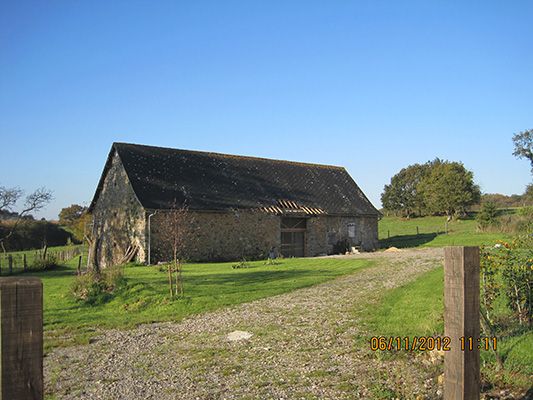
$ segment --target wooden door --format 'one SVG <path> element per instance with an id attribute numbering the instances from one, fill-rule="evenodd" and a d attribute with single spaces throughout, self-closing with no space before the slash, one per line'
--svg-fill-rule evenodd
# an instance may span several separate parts
<path id="1" fill-rule="evenodd" d="M 281 252 L 284 257 L 305 257 L 305 243 L 306 221 L 304 218 L 282 218 L 281 225 Z"/>

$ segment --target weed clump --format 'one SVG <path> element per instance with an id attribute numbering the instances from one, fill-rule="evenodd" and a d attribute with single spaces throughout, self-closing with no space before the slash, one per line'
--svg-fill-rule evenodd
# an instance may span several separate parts
<path id="1" fill-rule="evenodd" d="M 100 273 L 92 272 L 88 272 L 77 277 L 74 281 L 71 288 L 71 293 L 77 301 L 90 305 L 95 305 L 102 304 L 110 300 L 115 294 L 126 286 L 126 280 L 123 272 L 123 268 L 119 266 L 115 266 L 107 268 Z"/>

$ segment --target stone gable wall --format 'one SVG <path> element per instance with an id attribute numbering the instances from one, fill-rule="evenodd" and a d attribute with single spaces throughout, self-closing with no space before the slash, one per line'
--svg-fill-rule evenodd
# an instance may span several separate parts
<path id="1" fill-rule="evenodd" d="M 111 166 L 104 179 L 103 186 L 93 210 L 94 232 L 99 239 L 97 251 L 97 257 L 100 267 L 104 268 L 118 263 L 124 255 L 129 245 L 137 245 L 139 249 L 135 259 L 141 262 L 145 261 L 145 211 L 137 199 L 119 157 L 116 152 L 112 158 Z"/>

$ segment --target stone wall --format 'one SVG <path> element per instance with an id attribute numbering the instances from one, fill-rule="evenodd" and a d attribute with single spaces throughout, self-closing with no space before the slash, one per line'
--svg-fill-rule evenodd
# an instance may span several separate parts
<path id="1" fill-rule="evenodd" d="M 118 263 L 122 258 L 130 245 L 137 245 L 139 249 L 136 256 L 137 261 L 144 261 L 145 257 L 144 247 L 145 243 L 145 211 L 137 199 L 116 151 L 112 158 L 110 167 L 104 179 L 103 185 L 97 201 L 92 212 L 94 224 L 94 234 L 98 238 L 97 257 L 101 269 Z"/>
<path id="2" fill-rule="evenodd" d="M 360 247 L 363 251 L 372 251 L 378 248 L 377 217 L 348 217 L 326 216 L 321 216 L 307 219 L 306 248 L 306 256 L 315 256 L 319 255 L 332 254 L 335 246 L 339 242 L 347 240 L 350 246 Z M 349 233 L 350 225 L 352 225 L 351 229 L 353 234 L 352 238 Z"/>
<path id="3" fill-rule="evenodd" d="M 231 212 L 203 212 L 189 211 L 190 222 L 186 241 L 183 245 L 185 259 L 192 261 L 219 261 L 247 259 L 263 259 L 267 257 L 269 250 L 273 247 L 279 250 L 280 246 L 280 220 L 278 216 L 242 210 Z M 165 242 L 162 238 L 170 228 L 165 220 L 168 216 L 165 211 L 161 211 L 151 218 L 151 253 L 152 263 L 171 259 L 171 244 Z"/>
<path id="4" fill-rule="evenodd" d="M 247 259 L 263 259 L 267 257 L 269 250 L 273 247 L 279 252 L 281 248 L 281 237 L 280 216 L 241 210 L 227 213 L 213 212 L 189 212 L 190 224 L 191 229 L 187 233 L 187 239 L 183 246 L 185 258 L 192 261 L 219 261 Z M 307 219 L 305 254 L 309 257 L 328 254 L 332 254 L 335 245 L 346 238 L 351 246 L 357 246 L 365 251 L 371 251 L 377 249 L 377 218 L 367 217 L 345 217 L 321 216 Z M 169 228 L 163 229 L 167 215 L 164 211 L 160 211 L 151 219 L 152 233 L 151 246 L 152 262 L 171 260 L 171 245 L 165 244 L 161 237 Z M 349 224 L 353 224 L 354 237 L 349 237 Z"/>

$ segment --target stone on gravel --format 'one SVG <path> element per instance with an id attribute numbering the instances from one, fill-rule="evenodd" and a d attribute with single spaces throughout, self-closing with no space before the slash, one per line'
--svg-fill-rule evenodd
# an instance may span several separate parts
<path id="1" fill-rule="evenodd" d="M 253 335 L 251 333 L 244 331 L 237 331 L 239 330 L 231 332 L 227 335 L 227 339 L 230 341 L 237 341 L 246 340 L 250 339 Z"/>

